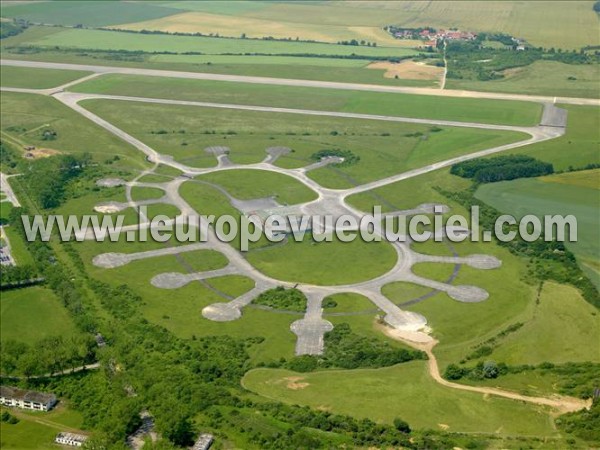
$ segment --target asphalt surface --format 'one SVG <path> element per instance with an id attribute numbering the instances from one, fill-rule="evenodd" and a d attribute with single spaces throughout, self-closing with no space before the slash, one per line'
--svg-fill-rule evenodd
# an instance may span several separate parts
<path id="1" fill-rule="evenodd" d="M 193 176 L 225 170 L 244 169 L 278 172 L 294 178 L 317 193 L 318 198 L 314 201 L 296 206 L 298 213 L 314 215 L 349 215 L 359 219 L 364 215 L 344 202 L 349 195 L 367 191 L 449 166 L 455 163 L 555 138 L 564 134 L 565 115 L 549 101 L 544 103 L 544 119 L 546 126 L 522 127 L 421 119 L 340 112 L 200 102 L 64 92 L 63 87 L 49 90 L 1 88 L 2 90 L 49 95 L 144 153 L 154 165 L 126 184 L 127 204 L 134 208 L 145 202 L 137 202 L 132 199 L 131 190 L 134 186 L 158 187 L 166 194 L 154 202 L 170 203 L 179 208 L 182 217 L 198 216 L 205 212 L 194 210 L 179 194 L 179 187 Z M 195 168 L 176 161 L 168 155 L 162 155 L 144 143 L 79 105 L 81 100 L 100 99 L 162 104 L 168 104 L 304 115 L 342 117 L 359 119 L 522 132 L 530 136 L 525 140 L 442 161 L 349 189 L 325 189 L 306 175 L 311 166 L 295 169 L 286 169 L 272 165 L 273 155 L 283 150 L 274 151 L 269 149 L 263 162 L 249 165 L 234 164 L 227 157 L 228 150 L 220 147 L 208 149 L 218 161 L 218 166 L 210 168 Z M 412 332 L 425 328 L 427 321 L 422 315 L 402 310 L 380 292 L 383 286 L 394 281 L 406 281 L 444 292 L 457 301 L 470 303 L 487 300 L 488 292 L 476 286 L 457 286 L 416 276 L 410 269 L 414 264 L 425 261 L 452 264 L 466 264 L 479 269 L 493 269 L 500 266 L 500 261 L 491 256 L 475 255 L 464 257 L 432 257 L 416 253 L 407 242 L 392 242 L 398 258 L 394 267 L 385 274 L 365 282 L 335 286 L 319 286 L 274 279 L 260 272 L 247 261 L 242 254 L 228 244 L 217 239 L 213 228 L 207 228 L 208 241 L 201 246 L 197 244 L 177 246 L 171 249 L 129 254 L 106 254 L 95 257 L 93 262 L 102 268 L 118 267 L 135 260 L 206 248 L 221 252 L 230 262 L 225 268 L 199 273 L 165 273 L 157 275 L 151 281 L 154 286 L 165 289 L 179 288 L 191 282 L 208 280 L 220 276 L 238 274 L 251 278 L 255 285 L 253 289 L 238 298 L 207 306 L 202 313 L 208 319 L 218 321 L 237 320 L 242 314 L 242 309 L 263 291 L 279 286 L 298 288 L 308 297 L 308 306 L 304 318 L 293 323 L 291 329 L 298 337 L 296 354 L 318 354 L 322 352 L 324 333 L 331 329 L 331 323 L 322 318 L 322 299 L 332 294 L 352 292 L 366 296 L 383 312 L 385 322 L 397 330 Z M 24 67 L 64 68 L 95 71 L 99 73 L 129 73 L 141 75 L 168 76 L 175 73 L 181 78 L 203 78 L 204 74 L 90 66 L 21 62 Z M 140 183 L 139 178 L 153 172 L 159 164 L 164 164 L 182 171 L 187 175 L 164 183 Z M 252 77 L 218 76 L 210 75 L 211 79 L 224 79 L 228 81 L 266 83 L 273 79 Z M 341 89 L 400 91 L 385 87 L 332 83 Z M 299 80 L 277 80 L 270 84 L 317 85 L 321 87 L 331 87 L 331 83 L 307 82 Z M 421 93 L 422 89 L 402 88 L 413 93 Z M 376 225 L 375 232 L 382 235 L 383 231 Z M 137 224 L 124 230 L 137 230 Z M 150 226 L 146 221 L 141 227 Z"/>

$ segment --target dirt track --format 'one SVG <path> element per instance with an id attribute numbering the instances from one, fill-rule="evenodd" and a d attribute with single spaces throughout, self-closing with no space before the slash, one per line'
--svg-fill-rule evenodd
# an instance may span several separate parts
<path id="1" fill-rule="evenodd" d="M 586 408 L 589 409 L 592 403 L 590 399 L 586 401 L 578 398 L 566 396 L 556 395 L 549 397 L 535 397 L 522 395 L 514 392 L 496 388 L 472 386 L 451 382 L 443 378 L 440 373 L 438 363 L 432 349 L 439 342 L 423 332 L 402 332 L 398 330 L 393 330 L 386 326 L 380 326 L 381 330 L 388 336 L 414 348 L 425 352 L 428 357 L 428 371 L 431 377 L 438 383 L 449 388 L 479 393 L 486 395 L 492 395 L 550 407 L 554 409 L 560 414 L 576 411 Z"/>

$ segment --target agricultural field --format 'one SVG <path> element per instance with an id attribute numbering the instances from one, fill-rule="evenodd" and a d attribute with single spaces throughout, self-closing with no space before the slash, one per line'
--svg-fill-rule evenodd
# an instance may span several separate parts
<path id="1" fill-rule="evenodd" d="M 592 1 L 527 3 L 488 1 L 482 11 L 467 4 L 448 5 L 439 3 L 425 4 L 415 1 L 398 3 L 386 2 L 354 2 L 350 4 L 331 2 L 326 5 L 307 2 L 298 4 L 262 2 L 237 2 L 230 5 L 215 1 L 204 2 L 174 1 L 142 6 L 134 3 L 120 5 L 117 11 L 105 5 L 94 5 L 92 13 L 84 2 L 75 2 L 74 6 L 57 4 L 39 4 L 2 6 L 3 17 L 19 17 L 34 22 L 70 25 L 104 26 L 111 25 L 121 28 L 187 32 L 218 33 L 224 36 L 238 37 L 243 33 L 250 37 L 300 38 L 332 42 L 350 39 L 373 41 L 381 45 L 403 45 L 382 30 L 383 26 L 392 24 L 407 27 L 430 26 L 444 28 L 456 27 L 478 31 L 494 31 L 520 36 L 535 45 L 549 47 L 559 42 L 567 49 L 598 44 L 598 37 L 580 30 L 596 27 L 596 19 Z"/>
<path id="2" fill-rule="evenodd" d="M 581 97 L 598 98 L 599 94 L 598 87 L 600 80 L 600 68 L 597 64 L 581 65 L 566 64 L 554 61 L 537 61 L 528 66 L 503 70 L 504 79 L 487 81 L 461 80 L 448 80 L 446 87 L 452 89 L 460 89 L 495 92 L 519 93 L 560 96 L 567 97 Z"/>
<path id="3" fill-rule="evenodd" d="M 30 40 L 21 40 L 21 45 L 31 45 L 43 47 L 57 47 L 82 49 L 138 51 L 155 53 L 162 52 L 184 53 L 193 52 L 218 55 L 223 54 L 239 54 L 254 53 L 287 56 L 291 55 L 306 56 L 318 55 L 347 57 L 356 55 L 367 57 L 398 57 L 416 55 L 418 51 L 397 47 L 383 47 L 353 46 L 318 43 L 286 41 L 278 41 L 189 36 L 177 36 L 153 34 L 128 33 L 102 30 L 82 29 L 66 29 L 36 37 Z"/>
<path id="4" fill-rule="evenodd" d="M 99 2 L 89 3 L 85 1 L 60 2 L 44 2 L 24 4 L 14 3 L 2 4 L 2 17 L 23 19 L 31 22 L 38 23 L 66 25 L 73 25 L 84 24 L 88 26 L 104 26 L 113 24 L 117 21 L 127 22 L 148 20 L 166 16 L 179 12 L 178 10 L 169 8 L 161 5 L 147 4 L 133 2 L 110 4 Z"/>

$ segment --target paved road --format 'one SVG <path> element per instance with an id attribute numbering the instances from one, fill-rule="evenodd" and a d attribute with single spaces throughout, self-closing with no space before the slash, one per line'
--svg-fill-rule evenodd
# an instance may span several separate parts
<path id="1" fill-rule="evenodd" d="M 290 86 L 299 86 L 320 88 L 395 93 L 415 94 L 452 97 L 492 99 L 501 100 L 516 100 L 584 105 L 600 105 L 600 99 L 594 99 L 544 96 L 455 90 L 376 85 L 366 84 L 333 82 L 248 76 L 162 70 L 92 65 L 56 63 L 50 62 L 28 61 L 1 59 L 0 65 L 23 67 L 86 71 L 102 74 L 110 73 L 178 78 L 223 81 L 243 83 Z"/>
<path id="2" fill-rule="evenodd" d="M 6 196 L 6 200 L 12 203 L 13 207 L 20 207 L 21 205 L 13 191 L 10 185 L 8 179 L 11 177 L 3 173 L 0 173 L 0 189 Z"/>

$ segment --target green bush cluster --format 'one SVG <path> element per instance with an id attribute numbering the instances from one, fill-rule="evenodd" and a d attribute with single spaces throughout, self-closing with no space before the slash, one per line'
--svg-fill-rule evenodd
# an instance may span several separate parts
<path id="1" fill-rule="evenodd" d="M 426 355 L 422 351 L 404 349 L 395 347 L 383 340 L 362 336 L 353 332 L 348 323 L 337 324 L 333 330 L 325 334 L 325 350 L 322 356 L 302 356 L 296 357 L 286 363 L 286 368 L 300 372 L 308 372 L 324 368 L 341 368 L 346 369 L 386 367 L 417 359 L 426 359 Z"/>
<path id="2" fill-rule="evenodd" d="M 304 312 L 306 309 L 306 304 L 307 300 L 304 294 L 299 290 L 294 288 L 286 289 L 279 285 L 277 288 L 271 289 L 260 294 L 253 302 L 254 304 L 266 306 L 274 309 L 300 312 Z"/>
<path id="3" fill-rule="evenodd" d="M 504 155 L 491 158 L 480 158 L 455 164 L 451 168 L 450 173 L 464 178 L 468 178 L 480 183 L 486 183 L 548 175 L 554 173 L 553 164 L 543 162 L 532 157 L 524 155 Z"/>

